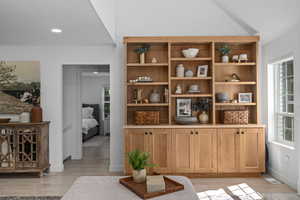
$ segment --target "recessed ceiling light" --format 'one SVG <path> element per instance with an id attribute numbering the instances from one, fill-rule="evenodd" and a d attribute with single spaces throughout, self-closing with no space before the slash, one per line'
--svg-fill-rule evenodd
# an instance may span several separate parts
<path id="1" fill-rule="evenodd" d="M 95 71 L 96 72 L 92 72 L 95 74 L 99 74 L 99 72 Z"/>
<path id="2" fill-rule="evenodd" d="M 56 28 L 51 29 L 51 32 L 54 33 L 61 33 L 62 31 L 63 30 Z"/>

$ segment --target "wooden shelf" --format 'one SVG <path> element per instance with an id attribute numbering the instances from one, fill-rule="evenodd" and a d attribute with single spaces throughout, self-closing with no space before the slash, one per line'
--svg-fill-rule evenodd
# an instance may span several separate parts
<path id="1" fill-rule="evenodd" d="M 129 103 L 131 104 L 127 104 L 127 106 L 132 107 L 156 107 L 169 106 L 169 104 L 167 103 L 155 103 L 141 104 L 137 104 Z"/>
<path id="2" fill-rule="evenodd" d="M 138 67 L 141 66 L 139 67 L 150 66 L 168 66 L 168 63 L 146 63 L 142 64 L 138 63 L 128 63 L 127 65 L 128 67 L 135 66 L 133 67 Z"/>
<path id="3" fill-rule="evenodd" d="M 215 66 L 254 66 L 257 64 L 254 62 L 251 62 L 247 63 L 214 63 Z"/>
<path id="4" fill-rule="evenodd" d="M 171 80 L 210 80 L 213 78 L 211 77 L 171 77 Z"/>
<path id="5" fill-rule="evenodd" d="M 181 97 L 191 97 L 189 98 L 196 97 L 212 97 L 212 94 L 173 94 L 170 96 L 174 98 Z"/>
<path id="6" fill-rule="evenodd" d="M 210 61 L 213 59 L 211 57 L 207 57 L 199 58 L 201 57 L 197 57 L 195 58 L 171 58 L 171 61 Z"/>
<path id="7" fill-rule="evenodd" d="M 135 83 L 127 83 L 128 86 L 138 85 L 142 86 L 146 86 L 161 85 L 168 85 L 168 82 L 137 82 Z"/>
<path id="8" fill-rule="evenodd" d="M 216 106 L 256 106 L 256 103 L 215 103 Z"/>
<path id="9" fill-rule="evenodd" d="M 238 82 L 215 82 L 216 85 L 256 85 L 256 82 L 254 81 L 242 81 Z"/>

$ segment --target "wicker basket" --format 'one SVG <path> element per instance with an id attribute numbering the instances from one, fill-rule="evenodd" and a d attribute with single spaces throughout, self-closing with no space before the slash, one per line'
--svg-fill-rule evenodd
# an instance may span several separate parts
<path id="1" fill-rule="evenodd" d="M 160 115 L 159 111 L 136 111 L 135 114 L 135 121 L 136 125 L 156 125 L 160 123 Z"/>
<path id="2" fill-rule="evenodd" d="M 224 118 L 224 124 L 248 124 L 249 116 L 249 111 L 247 110 L 225 110 L 223 120 Z"/>

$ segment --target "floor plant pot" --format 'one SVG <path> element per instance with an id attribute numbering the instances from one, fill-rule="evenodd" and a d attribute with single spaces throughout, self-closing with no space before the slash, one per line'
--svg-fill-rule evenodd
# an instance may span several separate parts
<path id="1" fill-rule="evenodd" d="M 139 183 L 145 182 L 146 180 L 146 169 L 141 169 L 143 170 L 133 170 L 132 173 L 134 182 Z"/>
<path id="2" fill-rule="evenodd" d="M 228 63 L 229 61 L 229 56 L 228 55 L 224 55 L 223 57 L 222 55 L 222 62 L 224 63 Z"/>
<path id="3" fill-rule="evenodd" d="M 140 64 L 144 64 L 145 62 L 145 53 L 138 54 L 140 55 Z"/>

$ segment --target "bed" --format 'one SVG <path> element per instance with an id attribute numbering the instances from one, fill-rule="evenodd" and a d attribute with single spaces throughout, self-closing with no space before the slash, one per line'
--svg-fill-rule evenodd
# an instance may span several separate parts
<path id="1" fill-rule="evenodd" d="M 82 138 L 83 142 L 84 142 L 93 137 L 100 134 L 100 125 L 99 121 L 100 117 L 100 111 L 99 104 L 82 104 Z"/>

